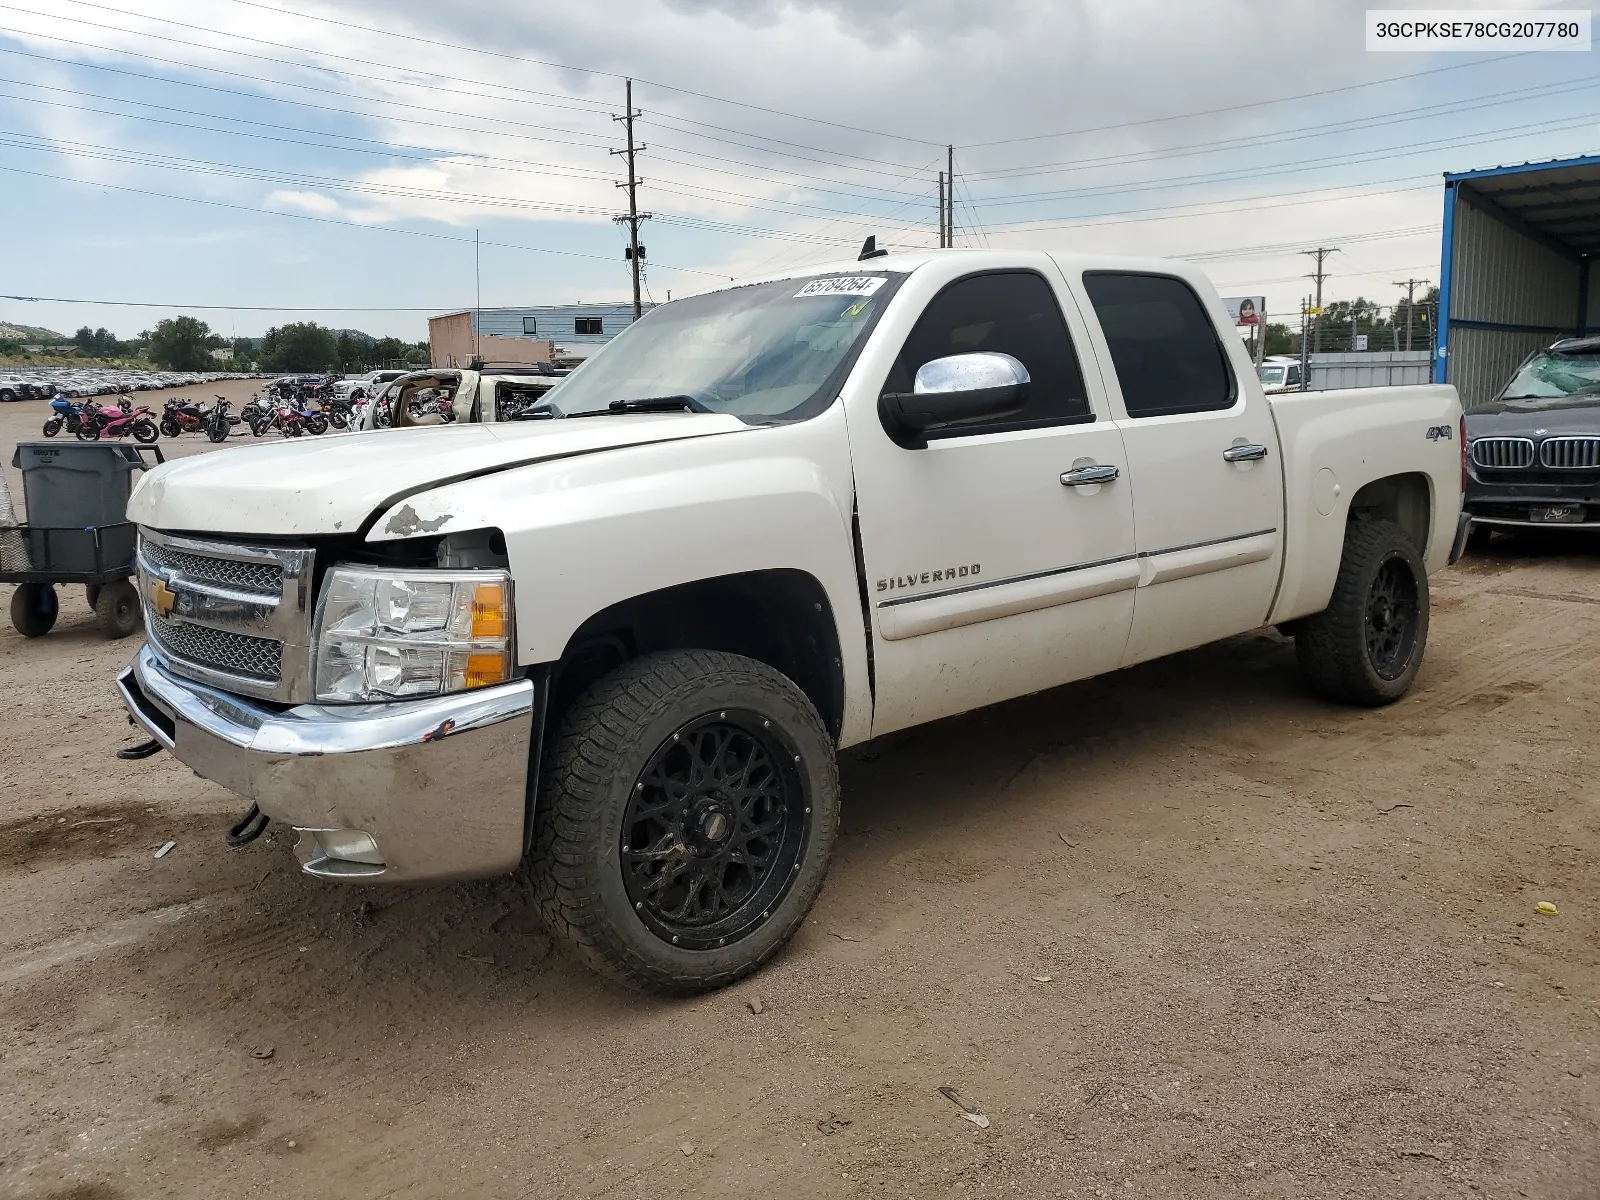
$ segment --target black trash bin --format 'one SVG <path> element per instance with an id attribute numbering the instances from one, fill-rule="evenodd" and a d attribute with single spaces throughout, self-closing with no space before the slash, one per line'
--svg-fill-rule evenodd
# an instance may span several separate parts
<path id="1" fill-rule="evenodd" d="M 11 464 L 22 471 L 27 524 L 69 530 L 113 525 L 125 521 L 126 506 L 133 487 L 133 471 L 149 468 L 154 463 L 142 457 L 140 446 L 124 443 L 84 443 L 30 442 L 17 445 Z"/>

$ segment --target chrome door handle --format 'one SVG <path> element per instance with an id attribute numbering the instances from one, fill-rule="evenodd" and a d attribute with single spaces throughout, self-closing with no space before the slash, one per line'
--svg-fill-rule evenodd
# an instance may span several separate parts
<path id="1" fill-rule="evenodd" d="M 1065 486 L 1076 486 L 1108 483 L 1116 480 L 1120 474 L 1119 468 L 1113 465 L 1092 465 L 1071 469 L 1060 476 L 1060 483 Z"/>
<path id="2" fill-rule="evenodd" d="M 1268 456 L 1268 450 L 1266 446 L 1258 444 L 1241 444 L 1232 446 L 1224 450 L 1223 455 L 1224 460 L 1228 462 L 1238 462 L 1262 460 Z"/>

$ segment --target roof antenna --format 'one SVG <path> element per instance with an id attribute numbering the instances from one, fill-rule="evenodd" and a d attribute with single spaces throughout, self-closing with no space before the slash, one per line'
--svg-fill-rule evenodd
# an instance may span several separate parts
<path id="1" fill-rule="evenodd" d="M 865 239 L 858 257 L 858 262 L 888 255 L 889 250 L 877 248 L 874 234 Z"/>

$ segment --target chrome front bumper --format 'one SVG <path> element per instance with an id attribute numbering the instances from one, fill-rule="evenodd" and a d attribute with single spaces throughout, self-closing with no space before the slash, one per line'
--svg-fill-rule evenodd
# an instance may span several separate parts
<path id="1" fill-rule="evenodd" d="M 117 679 L 118 689 L 135 722 L 198 774 L 251 799 L 268 816 L 302 832 L 297 850 L 304 870 L 319 877 L 404 882 L 493 875 L 513 869 L 522 856 L 536 688 L 531 679 L 427 700 L 355 705 L 306 705 L 282 709 L 180 677 L 165 669 L 147 644 Z"/>

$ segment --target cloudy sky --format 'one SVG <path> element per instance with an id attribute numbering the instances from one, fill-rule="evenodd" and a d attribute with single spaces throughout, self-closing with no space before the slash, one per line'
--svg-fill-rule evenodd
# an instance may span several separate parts
<path id="1" fill-rule="evenodd" d="M 0 172 L 7 232 L 0 293 L 155 304 L 154 308 L 0 300 L 0 318 L 59 329 L 104 325 L 125 337 L 176 311 L 192 311 L 225 335 L 301 319 L 421 339 L 427 314 L 475 304 L 474 235 L 485 306 L 625 298 L 628 284 L 618 213 L 623 78 L 634 77 L 650 295 L 657 301 L 749 274 L 851 256 L 868 232 L 893 247 L 935 244 L 935 173 L 955 144 L 958 244 L 1160 253 L 1201 259 L 1225 294 L 1265 293 L 1272 313 L 1294 312 L 1306 288 L 1304 248 L 1336 245 L 1329 296 L 1394 299 L 1396 278 L 1437 278 L 1441 172 L 1600 151 L 1600 62 L 1594 54 L 1368 54 L 1360 5 L 1346 0 L 1278 0 L 1274 4 L 1123 0 L 608 0 L 604 3 L 402 0 L 23 0 L 0 4 Z"/>

